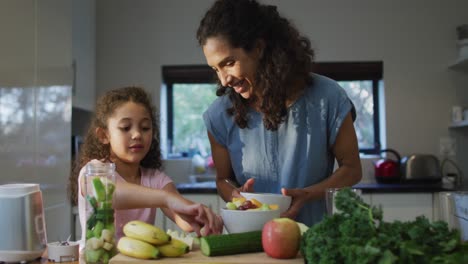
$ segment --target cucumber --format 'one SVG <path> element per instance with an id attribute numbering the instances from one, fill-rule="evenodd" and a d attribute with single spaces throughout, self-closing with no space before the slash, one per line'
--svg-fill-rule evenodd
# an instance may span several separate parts
<path id="1" fill-rule="evenodd" d="M 105 201 L 107 197 L 106 194 L 106 190 L 103 183 L 102 183 L 100 178 L 98 177 L 94 177 L 96 178 L 92 179 L 92 183 L 94 194 L 98 202 L 99 201 Z"/>
<path id="2" fill-rule="evenodd" d="M 262 243 L 261 238 L 261 231 L 252 231 L 250 232 L 229 234 L 217 235 L 213 235 L 202 237 L 200 241 L 201 245 L 200 246 L 202 253 L 206 256 L 213 256 L 228 255 L 244 253 L 255 252 L 259 252 L 263 251 Z"/>

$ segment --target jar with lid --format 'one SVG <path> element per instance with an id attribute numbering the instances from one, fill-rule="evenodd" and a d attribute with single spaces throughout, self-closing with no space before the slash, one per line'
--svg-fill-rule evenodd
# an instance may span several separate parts
<path id="1" fill-rule="evenodd" d="M 82 254 L 87 264 L 107 264 L 112 257 L 117 254 L 115 235 L 114 216 L 114 210 L 112 204 L 115 187 L 115 163 L 90 162 L 86 167 L 85 177 L 84 181 L 85 185 L 86 210 L 87 214 L 85 246 Z"/>

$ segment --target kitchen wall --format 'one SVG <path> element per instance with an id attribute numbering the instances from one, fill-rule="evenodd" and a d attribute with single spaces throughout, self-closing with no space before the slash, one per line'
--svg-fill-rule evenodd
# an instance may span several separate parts
<path id="1" fill-rule="evenodd" d="M 71 208 L 67 198 L 66 189 L 70 167 L 72 85 L 71 48 L 71 2 L 64 0 L 24 0 L 4 1 L 0 2 L 0 169 L 0 184 L 17 183 L 38 183 L 42 192 L 48 241 L 65 240 L 70 235 L 71 221 Z"/>
<path id="2" fill-rule="evenodd" d="M 380 60 L 384 62 L 386 141 L 387 146 L 398 150 L 404 155 L 415 153 L 432 153 L 439 156 L 439 139 L 446 136 L 460 137 L 459 143 L 465 144 L 468 132 L 454 134 L 448 130 L 451 106 L 457 104 L 468 105 L 468 74 L 449 70 L 448 65 L 456 60 L 457 54 L 455 26 L 468 22 L 468 0 L 446 0 L 385 1 L 363 0 L 352 1 L 342 0 L 318 0 L 274 1 L 262 1 L 277 5 L 280 12 L 292 19 L 301 31 L 311 39 L 316 51 L 318 61 L 369 61 Z M 141 0 L 136 2 L 128 0 L 98 0 L 96 4 L 96 84 L 98 95 L 108 89 L 131 84 L 142 85 L 150 91 L 156 101 L 160 101 L 161 65 L 194 64 L 205 64 L 204 57 L 195 40 L 195 31 L 204 12 L 213 1 L 203 0 L 189 3 L 183 0 Z M 468 164 L 468 155 L 457 156 L 458 163 Z"/>

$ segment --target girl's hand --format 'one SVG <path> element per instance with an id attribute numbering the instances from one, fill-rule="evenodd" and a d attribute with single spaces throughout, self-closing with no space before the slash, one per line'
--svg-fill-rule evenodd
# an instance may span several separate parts
<path id="1" fill-rule="evenodd" d="M 254 178 L 249 178 L 244 185 L 239 188 L 234 188 L 232 192 L 232 197 L 241 197 L 243 196 L 239 193 L 242 192 L 254 192 L 254 190 L 253 186 L 255 182 Z"/>
<path id="2" fill-rule="evenodd" d="M 199 236 L 204 235 L 214 234 L 218 234 L 222 233 L 223 227 L 223 222 L 220 216 L 216 215 L 211 209 L 206 206 L 199 203 L 194 203 L 184 199 L 170 199 L 170 196 L 168 202 L 168 207 L 176 213 L 193 228 L 194 232 Z"/>
<path id="3" fill-rule="evenodd" d="M 282 213 L 280 217 L 285 217 L 290 218 L 294 220 L 297 216 L 300 210 L 304 205 L 306 201 L 307 193 L 304 189 L 290 189 L 282 188 L 281 191 L 283 195 L 291 196 L 292 198 L 291 204 L 288 210 Z"/>

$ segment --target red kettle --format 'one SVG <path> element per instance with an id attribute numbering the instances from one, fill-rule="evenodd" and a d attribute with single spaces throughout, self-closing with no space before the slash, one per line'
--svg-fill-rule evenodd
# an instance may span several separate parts
<path id="1" fill-rule="evenodd" d="M 399 182 L 401 178 L 400 169 L 401 158 L 398 152 L 392 149 L 384 149 L 379 152 L 382 153 L 390 153 L 394 155 L 396 159 L 381 159 L 377 160 L 374 164 L 375 168 L 375 177 L 377 182 L 386 183 L 390 183 Z"/>

